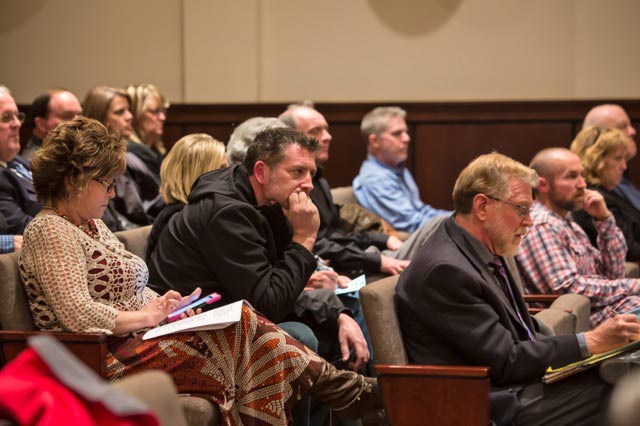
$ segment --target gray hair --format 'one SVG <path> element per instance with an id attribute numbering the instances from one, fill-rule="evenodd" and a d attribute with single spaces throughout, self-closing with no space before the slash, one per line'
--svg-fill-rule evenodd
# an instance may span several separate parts
<path id="1" fill-rule="evenodd" d="M 253 142 L 257 134 L 267 129 L 288 127 L 277 118 L 269 117 L 253 117 L 236 126 L 228 142 L 226 149 L 227 158 L 230 165 L 243 163 L 248 149 Z"/>
<path id="2" fill-rule="evenodd" d="M 386 130 L 387 122 L 389 117 L 400 117 L 404 119 L 407 113 L 404 109 L 394 106 L 389 106 L 385 107 L 377 107 L 364 116 L 361 123 L 361 132 L 365 140 L 368 140 L 370 134 L 378 135 L 382 133 Z"/>

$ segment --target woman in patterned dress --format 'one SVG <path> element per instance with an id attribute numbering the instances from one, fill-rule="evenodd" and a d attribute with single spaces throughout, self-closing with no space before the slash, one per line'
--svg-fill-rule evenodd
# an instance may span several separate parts
<path id="1" fill-rule="evenodd" d="M 109 335 L 107 360 L 108 376 L 112 381 L 142 370 L 157 369 L 169 372 L 180 392 L 201 395 L 216 403 L 220 409 L 223 424 L 286 424 L 291 422 L 290 410 L 305 392 L 339 410 L 348 418 L 354 418 L 380 404 L 375 381 L 349 371 L 340 371 L 246 306 L 238 323 L 222 330 L 179 333 L 143 341 L 140 332 L 158 325 L 173 311 L 199 296 L 199 290 L 185 297 L 172 290 L 160 296 L 147 287 L 148 271 L 143 260 L 126 251 L 123 246 L 99 219 L 114 193 L 114 179 L 125 170 L 125 143 L 96 120 L 80 117 L 72 121 L 63 123 L 51 132 L 32 161 L 35 188 L 45 207 L 24 232 L 24 244 L 20 260 L 20 270 L 36 326 L 43 330 L 62 330 L 74 332 L 103 332 Z"/>

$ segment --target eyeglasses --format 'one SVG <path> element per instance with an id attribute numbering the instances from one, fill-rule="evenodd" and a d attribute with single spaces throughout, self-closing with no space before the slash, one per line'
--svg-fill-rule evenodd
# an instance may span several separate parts
<path id="1" fill-rule="evenodd" d="M 117 187 L 116 181 L 114 180 L 113 182 L 109 183 L 105 181 L 100 179 L 94 178 L 94 180 L 98 182 L 104 186 L 106 190 L 107 194 L 108 193 L 115 190 Z"/>
<path id="2" fill-rule="evenodd" d="M 7 124 L 9 124 L 15 119 L 17 119 L 21 124 L 24 123 L 26 115 L 22 112 L 16 112 L 18 113 L 10 112 L 6 112 L 0 117 L 0 122 Z"/>
<path id="3" fill-rule="evenodd" d="M 511 206 L 516 208 L 518 212 L 519 217 L 524 218 L 532 213 L 532 208 L 527 207 L 503 200 L 499 198 L 486 194 L 483 194 L 486 196 L 491 199 Z"/>

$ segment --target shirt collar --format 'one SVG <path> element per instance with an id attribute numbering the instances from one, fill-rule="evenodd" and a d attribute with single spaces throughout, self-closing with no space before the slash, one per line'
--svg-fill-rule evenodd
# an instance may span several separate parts
<path id="1" fill-rule="evenodd" d="M 372 154 L 368 154 L 368 158 L 373 161 L 379 166 L 383 168 L 387 169 L 399 175 L 403 175 L 405 168 L 405 163 L 403 162 L 398 165 L 399 166 L 394 167 L 390 166 L 383 162 L 379 160 L 374 156 Z"/>
<path id="2" fill-rule="evenodd" d="M 454 226 L 461 232 L 464 237 L 469 243 L 471 247 L 478 255 L 483 264 L 487 264 L 496 257 L 484 244 L 477 239 L 465 229 L 458 224 L 454 219 L 453 222 Z"/>

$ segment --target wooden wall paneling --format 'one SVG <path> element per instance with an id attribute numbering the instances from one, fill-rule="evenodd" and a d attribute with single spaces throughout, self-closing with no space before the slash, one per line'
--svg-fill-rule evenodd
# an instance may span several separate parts
<path id="1" fill-rule="evenodd" d="M 366 157 L 366 146 L 360 134 L 359 123 L 353 123 L 349 124 L 335 124 L 331 125 L 329 130 L 332 135 L 333 139 L 330 146 L 330 152 L 329 159 L 325 165 L 325 176 L 332 187 L 350 186 L 354 177 L 358 174 L 362 162 Z"/>
<path id="2" fill-rule="evenodd" d="M 495 150 L 527 164 L 535 153 L 543 148 L 553 146 L 568 146 L 572 136 L 572 126 L 568 123 L 471 123 L 453 124 L 449 123 L 433 124 L 420 124 L 416 126 L 414 146 L 415 178 L 421 192 L 422 199 L 436 208 L 452 209 L 451 194 L 456 178 L 464 167 L 475 157 Z"/>

